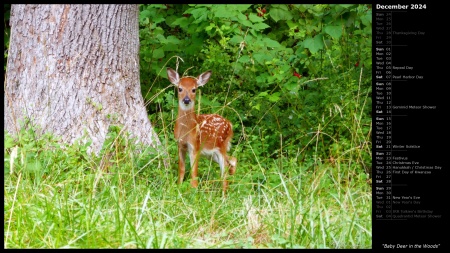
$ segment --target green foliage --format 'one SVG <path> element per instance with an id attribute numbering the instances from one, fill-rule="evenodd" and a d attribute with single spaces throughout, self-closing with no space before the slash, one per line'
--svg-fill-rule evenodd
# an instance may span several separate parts
<path id="1" fill-rule="evenodd" d="M 173 128 L 174 110 L 177 104 L 175 90 L 171 89 L 166 77 L 165 66 L 179 66 L 181 73 L 189 69 L 188 75 L 196 75 L 209 68 L 214 72 L 210 82 L 200 90 L 204 93 L 199 100 L 202 112 L 219 112 L 235 123 L 236 140 L 244 140 L 250 136 L 259 138 L 262 131 L 267 139 L 262 153 L 276 157 L 281 138 L 284 142 L 284 149 L 296 150 L 300 146 L 307 156 L 316 155 L 316 150 L 326 157 L 330 145 L 343 145 L 346 158 L 352 157 L 362 159 L 361 164 L 371 164 L 367 149 L 371 144 L 371 35 L 372 22 L 371 5 L 343 4 L 320 4 L 316 5 L 300 4 L 241 4 L 237 5 L 215 4 L 152 4 L 139 6 L 141 82 L 142 91 L 152 123 L 161 132 Z M 9 4 L 4 4 L 4 48 L 9 48 Z M 311 141 L 312 133 L 321 127 L 318 145 L 307 146 Z M 7 55 L 5 50 L 5 68 Z"/>
<path id="2" fill-rule="evenodd" d="M 192 67 L 188 74 L 197 75 L 210 68 L 213 73 L 210 83 L 203 87 L 200 101 L 202 112 L 219 112 L 235 123 L 236 141 L 251 137 L 265 143 L 261 154 L 277 158 L 282 139 L 284 149 L 294 151 L 301 147 L 304 156 L 315 156 L 319 153 L 321 159 L 330 159 L 329 145 L 342 145 L 345 159 L 356 158 L 360 164 L 371 164 L 370 156 L 360 154 L 370 152 L 371 120 L 371 5 L 348 4 L 344 5 L 323 4 L 317 5 L 285 4 L 225 5 L 176 5 L 140 5 L 141 47 L 141 78 L 143 93 L 149 102 L 159 106 L 148 106 L 151 119 L 158 129 L 172 126 L 176 104 L 174 90 L 164 91 L 170 85 L 166 79 L 165 66 L 179 66 L 181 73 Z M 178 55 L 182 60 L 175 60 Z M 170 124 L 160 124 L 165 121 Z"/>

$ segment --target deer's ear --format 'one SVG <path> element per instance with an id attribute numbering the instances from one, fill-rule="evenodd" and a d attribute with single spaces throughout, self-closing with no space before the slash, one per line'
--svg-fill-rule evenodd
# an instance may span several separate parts
<path id="1" fill-rule="evenodd" d="M 202 86 L 208 82 L 211 76 L 212 72 L 209 70 L 199 75 L 197 79 L 197 84 L 199 87 Z"/>
<path id="2" fill-rule="evenodd" d="M 179 75 L 176 71 L 171 68 L 168 67 L 167 69 L 167 73 L 169 81 L 176 86 L 178 86 L 180 80 Z"/>

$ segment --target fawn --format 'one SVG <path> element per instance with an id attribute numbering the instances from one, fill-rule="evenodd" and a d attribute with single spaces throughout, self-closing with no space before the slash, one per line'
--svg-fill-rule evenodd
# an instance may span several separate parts
<path id="1" fill-rule="evenodd" d="M 178 88 L 178 114 L 175 125 L 174 134 L 175 138 L 178 142 L 179 166 L 178 185 L 183 182 L 185 171 L 185 158 L 187 151 L 189 154 L 192 178 L 191 183 L 192 187 L 197 187 L 198 183 L 197 177 L 199 154 L 211 157 L 220 165 L 221 173 L 221 177 L 223 181 L 223 192 L 225 193 L 228 183 L 226 180 L 226 173 L 225 169 L 229 166 L 229 174 L 233 175 L 236 169 L 237 159 L 227 155 L 227 151 L 229 151 L 231 144 L 230 142 L 233 136 L 232 125 L 228 120 L 217 114 L 202 114 L 196 115 L 194 108 L 196 93 L 196 89 L 206 84 L 209 80 L 211 75 L 211 71 L 207 71 L 201 74 L 197 78 L 191 77 L 183 77 L 180 79 L 179 74 L 171 68 L 167 68 L 168 80 Z"/>

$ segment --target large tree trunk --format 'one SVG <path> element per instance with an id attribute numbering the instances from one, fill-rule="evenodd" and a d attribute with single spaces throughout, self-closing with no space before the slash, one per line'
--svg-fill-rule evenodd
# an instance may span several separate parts
<path id="1" fill-rule="evenodd" d="M 11 26 L 11 38 L 8 59 L 5 92 L 5 129 L 11 133 L 17 133 L 25 119 L 38 128 L 41 134 L 48 131 L 62 138 L 64 142 L 71 143 L 79 137 L 88 137 L 92 140 L 91 151 L 98 152 L 101 148 L 110 125 L 121 125 L 142 143 L 158 147 L 160 143 L 148 119 L 140 87 L 139 66 L 138 9 L 137 5 L 12 5 L 10 22 Z"/>

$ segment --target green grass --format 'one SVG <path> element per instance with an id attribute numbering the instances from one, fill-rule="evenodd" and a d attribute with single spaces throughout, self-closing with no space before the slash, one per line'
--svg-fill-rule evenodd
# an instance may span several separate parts
<path id="1" fill-rule="evenodd" d="M 297 156 L 287 156 L 275 159 L 252 156 L 250 143 L 244 143 L 237 149 L 246 151 L 233 153 L 240 159 L 236 174 L 229 177 L 231 182 L 225 199 L 222 195 L 218 165 L 205 159 L 200 162 L 200 183 L 198 189 L 190 188 L 189 173 L 181 186 L 176 185 L 177 173 L 176 147 L 172 143 L 168 148 L 170 155 L 170 169 L 163 168 L 161 159 L 155 157 L 151 150 L 136 151 L 136 147 L 123 140 L 115 143 L 96 157 L 86 155 L 86 145 L 77 144 L 61 147 L 49 135 L 36 140 L 30 131 L 24 131 L 17 141 L 5 133 L 4 210 L 4 248 L 371 248 L 372 234 L 371 188 L 364 173 L 351 162 L 320 163 L 311 158 L 304 161 L 297 160 Z"/>

